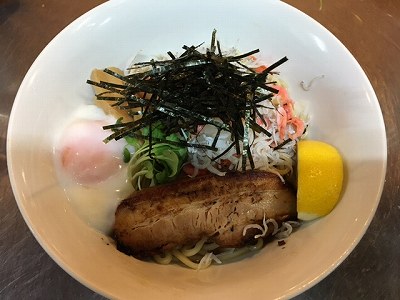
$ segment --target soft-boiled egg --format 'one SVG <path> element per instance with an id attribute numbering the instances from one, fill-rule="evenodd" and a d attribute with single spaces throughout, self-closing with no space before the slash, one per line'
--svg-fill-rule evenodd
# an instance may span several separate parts
<path id="1" fill-rule="evenodd" d="M 103 111 L 94 105 L 86 105 L 79 108 L 62 130 L 56 139 L 54 149 L 57 171 L 59 179 L 71 204 L 78 215 L 87 223 L 96 229 L 108 234 L 112 228 L 115 210 L 120 201 L 133 192 L 133 188 L 127 178 L 127 167 L 123 160 L 123 150 L 126 144 L 123 140 L 104 143 L 103 140 L 113 132 L 104 130 L 102 126 L 116 123 L 115 118 L 105 115 Z"/>
<path id="2" fill-rule="evenodd" d="M 77 120 L 67 127 L 61 141 L 60 155 L 62 168 L 80 184 L 92 184 L 102 182 L 120 170 L 122 162 L 121 160 L 122 150 L 125 145 L 120 142 L 112 141 L 106 144 L 102 141 L 110 134 L 101 127 L 108 125 L 104 120 Z"/>

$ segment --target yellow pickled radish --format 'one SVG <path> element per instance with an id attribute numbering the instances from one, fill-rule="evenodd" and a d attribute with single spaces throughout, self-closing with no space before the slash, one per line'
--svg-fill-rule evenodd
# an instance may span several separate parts
<path id="1" fill-rule="evenodd" d="M 309 221 L 329 214 L 338 202 L 340 197 L 343 183 L 343 161 L 341 156 L 337 149 L 331 145 L 324 142 L 313 140 L 303 140 L 298 142 L 297 147 L 297 183 L 298 187 L 297 192 L 297 205 L 298 217 L 300 220 Z"/>

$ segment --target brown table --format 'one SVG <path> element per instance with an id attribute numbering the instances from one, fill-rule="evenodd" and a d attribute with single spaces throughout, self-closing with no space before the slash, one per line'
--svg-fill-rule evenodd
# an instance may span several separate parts
<path id="1" fill-rule="evenodd" d="M 387 128 L 388 148 L 388 172 L 382 198 L 376 214 L 367 232 L 357 247 L 343 263 L 330 275 L 314 287 L 297 297 L 297 299 L 400 299 L 400 168 L 398 164 L 400 157 L 400 74 L 400 0 L 390 0 L 287 0 L 286 2 L 296 7 L 317 20 L 341 40 L 357 59 L 367 74 L 378 96 Z M 18 88 L 26 72 L 38 54 L 55 35 L 73 20 L 88 10 L 104 1 L 98 0 L 76 1 L 56 0 L 0 0 L 0 165 L 0 299 L 103 299 L 77 282 L 59 267 L 44 251 L 36 241 L 24 222 L 15 202 L 10 185 L 6 165 L 6 138 L 7 126 L 11 108 Z"/>

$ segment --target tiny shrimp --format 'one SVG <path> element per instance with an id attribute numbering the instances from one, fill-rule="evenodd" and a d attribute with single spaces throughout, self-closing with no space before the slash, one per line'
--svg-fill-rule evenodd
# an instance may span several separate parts
<path id="1" fill-rule="evenodd" d="M 293 134 L 288 134 L 288 137 L 293 140 L 301 136 L 304 131 L 305 127 L 303 120 L 295 116 L 294 117 L 293 101 L 288 95 L 287 91 L 284 87 L 278 86 L 273 87 L 280 91 L 276 94 L 280 97 L 280 106 L 277 110 L 277 120 L 280 139 L 283 140 L 285 136 L 287 125 L 291 125 L 296 128 L 295 133 Z"/>
<path id="2" fill-rule="evenodd" d="M 303 133 L 305 129 L 305 126 L 304 121 L 297 117 L 295 117 L 291 119 L 289 123 L 293 125 L 296 129 L 294 134 L 288 134 L 289 138 L 293 140 L 301 136 Z"/>

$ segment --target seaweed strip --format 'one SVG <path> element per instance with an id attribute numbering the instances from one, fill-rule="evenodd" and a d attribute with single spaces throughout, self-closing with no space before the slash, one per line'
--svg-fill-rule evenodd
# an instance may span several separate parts
<path id="1" fill-rule="evenodd" d="M 171 58 L 173 60 L 177 59 L 176 58 L 171 51 L 168 51 L 167 53 Z"/>
<path id="2" fill-rule="evenodd" d="M 121 75 L 107 68 L 102 71 L 121 80 L 127 84 L 120 84 L 87 80 L 89 84 L 108 90 L 95 96 L 100 101 L 113 101 L 113 105 L 125 110 L 132 115 L 143 115 L 140 119 L 131 122 L 108 125 L 103 128 L 114 131 L 105 141 L 122 138 L 126 136 L 140 136 L 140 130 L 149 125 L 149 136 L 141 138 L 149 140 L 150 150 L 154 143 L 164 142 L 152 136 L 154 122 L 161 122 L 168 134 L 186 132 L 190 134 L 196 134 L 197 127 L 209 124 L 218 129 L 211 146 L 200 145 L 183 141 L 176 145 L 212 149 L 217 152 L 216 146 L 222 130 L 226 130 L 232 134 L 232 144 L 213 160 L 217 159 L 234 147 L 237 155 L 242 155 L 242 170 L 246 168 L 247 160 L 254 169 L 254 164 L 249 145 L 249 130 L 261 132 L 267 135 L 272 135 L 266 129 L 255 122 L 257 117 L 262 119 L 266 127 L 266 122 L 262 118 L 259 108 L 264 106 L 259 104 L 265 100 L 269 100 L 280 91 L 269 85 L 275 82 L 266 82 L 266 76 L 287 60 L 287 56 L 274 63 L 259 74 L 241 62 L 242 59 L 258 53 L 259 49 L 252 50 L 235 56 L 223 56 L 220 43 L 216 36 L 215 28 L 211 36 L 210 46 L 204 54 L 198 50 L 203 44 L 189 46 L 183 45 L 184 52 L 177 57 L 170 51 L 166 52 L 171 59 L 157 61 L 153 59 L 149 61 L 136 63 L 130 68 L 134 73 L 127 75 Z M 117 92 L 121 97 L 109 95 Z"/>
<path id="3" fill-rule="evenodd" d="M 288 59 L 286 56 L 282 58 L 268 67 L 260 74 L 265 75 L 266 75 L 272 71 L 274 69 L 288 60 Z"/>
<path id="4" fill-rule="evenodd" d="M 215 148 L 221 132 L 221 128 L 218 128 L 218 130 L 216 136 L 215 136 L 213 141 L 212 146 L 213 147 Z"/>
<path id="5" fill-rule="evenodd" d="M 228 61 L 234 61 L 239 60 L 252 55 L 257 53 L 261 51 L 258 49 L 254 49 L 256 50 L 253 50 L 243 54 L 236 56 L 227 58 L 230 60 Z"/>
<path id="6" fill-rule="evenodd" d="M 272 149 L 277 150 L 281 148 L 293 140 L 289 138 L 285 140 L 281 143 Z"/>
<path id="7" fill-rule="evenodd" d="M 227 153 L 235 146 L 235 142 L 234 142 L 229 145 L 231 146 L 229 146 L 222 152 L 217 156 L 212 159 L 211 161 L 215 161 L 217 160 Z"/>

